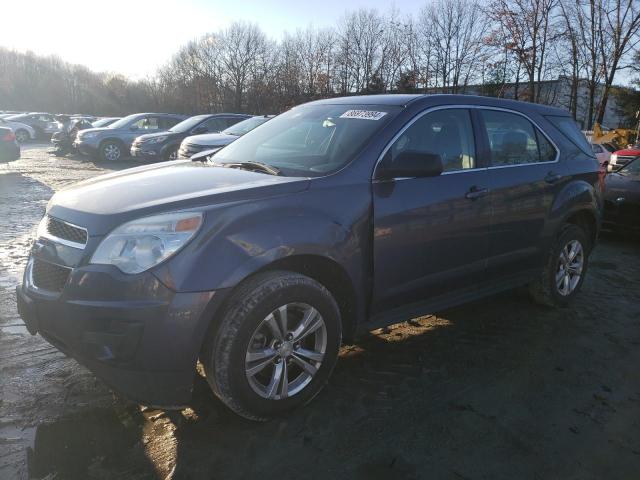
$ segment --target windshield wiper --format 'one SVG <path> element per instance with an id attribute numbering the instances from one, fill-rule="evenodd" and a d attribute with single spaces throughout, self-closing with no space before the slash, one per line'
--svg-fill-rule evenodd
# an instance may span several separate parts
<path id="1" fill-rule="evenodd" d="M 215 166 L 220 166 L 230 168 L 237 168 L 250 170 L 254 171 L 258 171 L 276 176 L 281 175 L 281 171 L 277 168 L 273 166 L 261 162 L 251 161 L 244 161 L 246 162 L 211 163 Z"/>

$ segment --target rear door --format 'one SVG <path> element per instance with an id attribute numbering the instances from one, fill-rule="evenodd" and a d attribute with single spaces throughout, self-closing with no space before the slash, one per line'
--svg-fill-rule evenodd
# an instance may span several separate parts
<path id="1" fill-rule="evenodd" d="M 374 286 L 372 310 L 374 314 L 413 303 L 417 303 L 473 285 L 482 279 L 486 266 L 490 212 L 486 169 L 478 161 L 477 150 L 470 112 L 467 108 L 450 108 L 431 111 L 424 114 L 398 134 L 383 156 L 383 162 L 391 162 L 405 149 L 441 155 L 445 170 L 440 176 L 425 178 L 401 178 L 373 183 L 374 229 Z"/>
<path id="2" fill-rule="evenodd" d="M 488 148 L 490 160 L 488 182 L 492 214 L 489 239 L 488 273 L 490 277 L 499 277 L 519 273 L 542 265 L 542 237 L 554 196 L 566 180 L 563 164 L 559 162 L 559 152 L 547 136 L 527 117 L 517 112 L 500 109 L 483 108 L 478 110 L 480 128 Z"/>

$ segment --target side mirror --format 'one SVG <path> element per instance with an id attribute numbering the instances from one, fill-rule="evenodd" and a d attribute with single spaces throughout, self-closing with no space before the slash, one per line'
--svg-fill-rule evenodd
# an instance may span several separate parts
<path id="1" fill-rule="evenodd" d="M 423 152 L 412 150 L 408 150 L 401 153 L 392 161 L 383 160 L 381 167 L 377 176 L 380 179 L 389 179 L 411 177 L 432 177 L 440 175 L 444 169 L 441 155 L 428 152 Z"/>
<path id="2" fill-rule="evenodd" d="M 136 131 L 138 130 L 138 126 L 134 125 L 133 124 L 130 128 L 131 131 Z"/>

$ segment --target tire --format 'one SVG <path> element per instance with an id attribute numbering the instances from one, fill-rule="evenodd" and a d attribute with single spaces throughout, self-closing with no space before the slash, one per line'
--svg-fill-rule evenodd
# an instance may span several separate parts
<path id="1" fill-rule="evenodd" d="M 19 129 L 15 131 L 16 140 L 21 144 L 26 143 L 29 139 L 30 141 L 30 136 L 29 132 L 23 129 Z"/>
<path id="2" fill-rule="evenodd" d="M 170 161 L 177 160 L 178 158 L 178 146 L 174 147 L 168 148 L 164 155 L 164 161 Z"/>
<path id="3" fill-rule="evenodd" d="M 263 421 L 308 403 L 322 390 L 335 366 L 341 341 L 341 319 L 337 303 L 327 289 L 313 279 L 300 274 L 284 271 L 275 271 L 256 275 L 239 286 L 227 302 L 216 322 L 210 329 L 204 342 L 201 358 L 207 380 L 214 393 L 234 412 L 248 419 Z M 308 318 L 312 333 L 291 338 L 301 327 L 303 318 Z M 281 308 L 286 308 L 287 333 L 278 337 L 273 332 L 281 332 Z M 322 349 L 324 337 L 324 354 L 319 363 L 308 359 L 307 355 L 318 356 Z M 250 361 L 250 350 L 254 356 L 269 352 L 273 357 L 266 355 Z M 308 371 L 302 368 L 305 363 L 314 367 Z M 317 321 L 323 324 L 317 328 Z M 275 373 L 280 369 L 280 377 Z"/>
<path id="4" fill-rule="evenodd" d="M 117 142 L 113 141 L 106 141 L 100 145 L 99 153 L 102 160 L 108 162 L 114 162 L 118 161 L 122 159 L 122 154 L 123 150 L 121 144 Z"/>
<path id="5" fill-rule="evenodd" d="M 591 243 L 587 234 L 581 227 L 573 224 L 568 224 L 563 226 L 560 232 L 552 246 L 543 271 L 540 277 L 529 285 L 529 291 L 534 301 L 543 305 L 554 307 L 560 307 L 569 304 L 579 292 L 581 288 L 588 270 L 589 257 L 591 250 Z M 572 253 L 572 248 L 578 244 L 581 249 L 581 253 L 576 252 L 574 259 L 566 264 L 567 252 Z M 577 270 L 578 260 L 581 256 L 581 261 L 578 278 L 572 277 L 571 272 Z"/>

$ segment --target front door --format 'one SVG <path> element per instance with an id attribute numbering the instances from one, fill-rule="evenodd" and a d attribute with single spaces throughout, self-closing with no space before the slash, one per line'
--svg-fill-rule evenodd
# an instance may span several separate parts
<path id="1" fill-rule="evenodd" d="M 374 281 L 372 305 L 372 314 L 423 301 L 467 287 L 481 279 L 486 266 L 490 212 L 486 169 L 479 165 L 470 112 L 463 108 L 450 108 L 432 111 L 421 116 L 402 132 L 385 154 L 383 162 L 392 162 L 399 153 L 406 150 L 414 150 L 442 155 L 444 171 L 440 176 L 425 178 L 403 178 L 373 183 L 374 231 Z"/>

